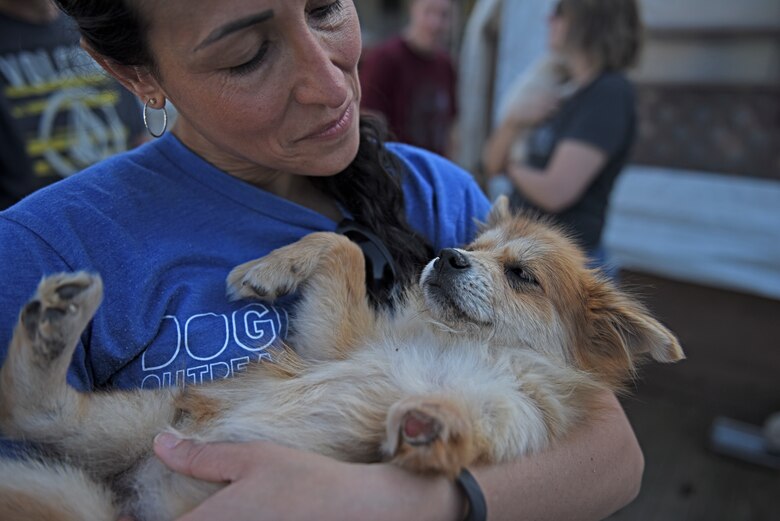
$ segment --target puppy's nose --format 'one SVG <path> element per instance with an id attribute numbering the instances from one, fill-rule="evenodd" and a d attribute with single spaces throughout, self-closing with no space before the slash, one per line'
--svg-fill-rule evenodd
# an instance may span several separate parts
<path id="1" fill-rule="evenodd" d="M 449 268 L 460 270 L 466 269 L 470 267 L 470 263 L 467 257 L 456 249 L 448 248 L 443 250 L 439 253 L 440 261 L 440 265 L 442 269 L 451 269 Z"/>

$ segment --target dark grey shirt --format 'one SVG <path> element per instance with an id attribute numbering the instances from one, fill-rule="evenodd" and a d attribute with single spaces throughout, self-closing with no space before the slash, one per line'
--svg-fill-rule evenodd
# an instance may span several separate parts
<path id="1" fill-rule="evenodd" d="M 565 101 L 555 114 L 533 130 L 529 136 L 527 162 L 530 167 L 542 170 L 546 168 L 558 145 L 564 140 L 574 140 L 596 147 L 607 155 L 606 163 L 588 187 L 582 197 L 570 207 L 554 216 L 555 220 L 567 228 L 587 251 L 593 251 L 600 243 L 609 197 L 615 181 L 627 160 L 636 132 L 637 122 L 634 89 L 623 74 L 615 72 L 604 72 Z M 527 207 L 545 213 L 516 190 L 510 198 L 514 207 Z"/>

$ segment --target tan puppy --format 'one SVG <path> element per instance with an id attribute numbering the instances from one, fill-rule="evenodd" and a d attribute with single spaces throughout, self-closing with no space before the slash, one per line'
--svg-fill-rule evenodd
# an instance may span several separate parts
<path id="1" fill-rule="evenodd" d="M 266 439 L 354 462 L 388 460 L 417 472 L 434 472 L 454 476 L 463 466 L 503 461 L 541 450 L 593 413 L 594 397 L 604 389 L 617 390 L 633 373 L 636 361 L 646 356 L 666 363 L 684 357 L 675 337 L 640 306 L 586 266 L 582 253 L 562 234 L 544 223 L 509 215 L 504 197 L 494 207 L 484 232 L 467 249 L 446 249 L 424 269 L 419 284 L 408 289 L 392 311 L 373 309 L 366 300 L 363 257 L 359 248 L 343 236 L 319 232 L 235 269 L 228 278 L 229 293 L 236 298 L 273 298 L 299 289 L 303 292 L 297 316 L 305 316 L 290 339 L 293 349 L 281 350 L 273 363 L 258 364 L 239 377 L 203 386 L 149 391 L 80 394 L 66 385 L 65 376 L 75 344 L 101 302 L 101 279 L 83 273 L 48 277 L 42 281 L 33 300 L 23 309 L 0 379 L 0 427 L 7 435 L 48 444 L 53 452 L 78 466 L 0 463 L 0 519 L 9 520 L 36 518 L 113 520 L 122 511 L 142 520 L 168 520 L 184 513 L 218 487 L 170 473 L 151 453 L 152 438 L 171 426 L 185 436 L 210 441 Z M 46 518 L 39 512 L 59 512 Z"/>

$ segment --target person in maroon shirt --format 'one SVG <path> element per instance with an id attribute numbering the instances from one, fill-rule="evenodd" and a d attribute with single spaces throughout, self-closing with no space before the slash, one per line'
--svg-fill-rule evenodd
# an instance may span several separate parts
<path id="1" fill-rule="evenodd" d="M 361 62 L 360 75 L 362 90 L 361 107 L 363 111 L 381 115 L 386 121 L 391 132 L 398 141 L 418 146 L 443 155 L 451 155 L 452 149 L 451 141 L 452 129 L 457 112 L 456 99 L 456 74 L 447 46 L 451 34 L 454 5 L 454 0 L 412 0 L 409 23 L 403 33 L 384 42 L 366 52 Z"/>

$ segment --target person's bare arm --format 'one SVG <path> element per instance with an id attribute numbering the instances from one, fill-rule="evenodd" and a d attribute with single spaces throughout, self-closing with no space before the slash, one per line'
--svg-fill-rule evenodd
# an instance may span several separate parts
<path id="1" fill-rule="evenodd" d="M 568 208 L 578 201 L 595 178 L 607 160 L 607 156 L 602 150 L 583 142 L 571 140 L 565 140 L 558 145 L 546 169 L 542 171 L 520 164 L 511 164 L 507 169 L 508 177 L 524 196 L 537 206 L 550 213 L 558 213 Z"/>
<path id="2" fill-rule="evenodd" d="M 454 484 L 442 477 L 419 476 L 391 464 L 352 464 L 262 441 L 243 443 L 215 443 L 201 444 L 176 439 L 167 434 L 157 436 L 154 448 L 159 458 L 174 471 L 208 481 L 222 482 L 227 485 L 189 513 L 176 521 L 211 521 L 215 519 L 229 519 L 233 521 L 284 521 L 316 519 L 322 521 L 370 520 L 375 521 L 409 520 L 454 521 L 462 518 L 464 501 Z"/>
<path id="3" fill-rule="evenodd" d="M 489 177 L 495 176 L 505 170 L 508 160 L 510 150 L 514 141 L 519 138 L 521 134 L 527 132 L 527 128 L 512 119 L 507 118 L 493 132 L 489 137 L 484 146 L 482 157 L 482 163 L 485 175 Z"/>
<path id="4" fill-rule="evenodd" d="M 321 456 L 262 442 L 239 444 L 196 444 L 186 441 L 167 447 L 160 438 L 155 445 L 156 454 L 173 470 L 202 479 L 229 483 L 226 487 L 179 521 L 208 520 L 226 516 L 236 521 L 300 519 L 343 520 L 353 519 L 392 520 L 404 519 L 458 521 L 463 518 L 464 500 L 456 485 L 440 477 L 418 476 L 389 464 L 361 465 L 343 463 Z M 643 457 L 630 425 L 615 397 L 605 393 L 599 418 L 578 428 L 568 437 L 546 452 L 505 464 L 471 469 L 487 496 L 489 520 L 599 520 L 631 501 L 638 493 L 643 467 Z"/>
<path id="5" fill-rule="evenodd" d="M 613 395 L 605 393 L 600 418 L 584 425 L 548 451 L 515 462 L 471 470 L 484 490 L 488 502 L 489 520 L 494 521 L 511 520 L 558 521 L 562 520 L 573 521 L 600 520 L 632 501 L 639 492 L 644 465 L 643 455 L 630 424 L 617 400 Z"/>

